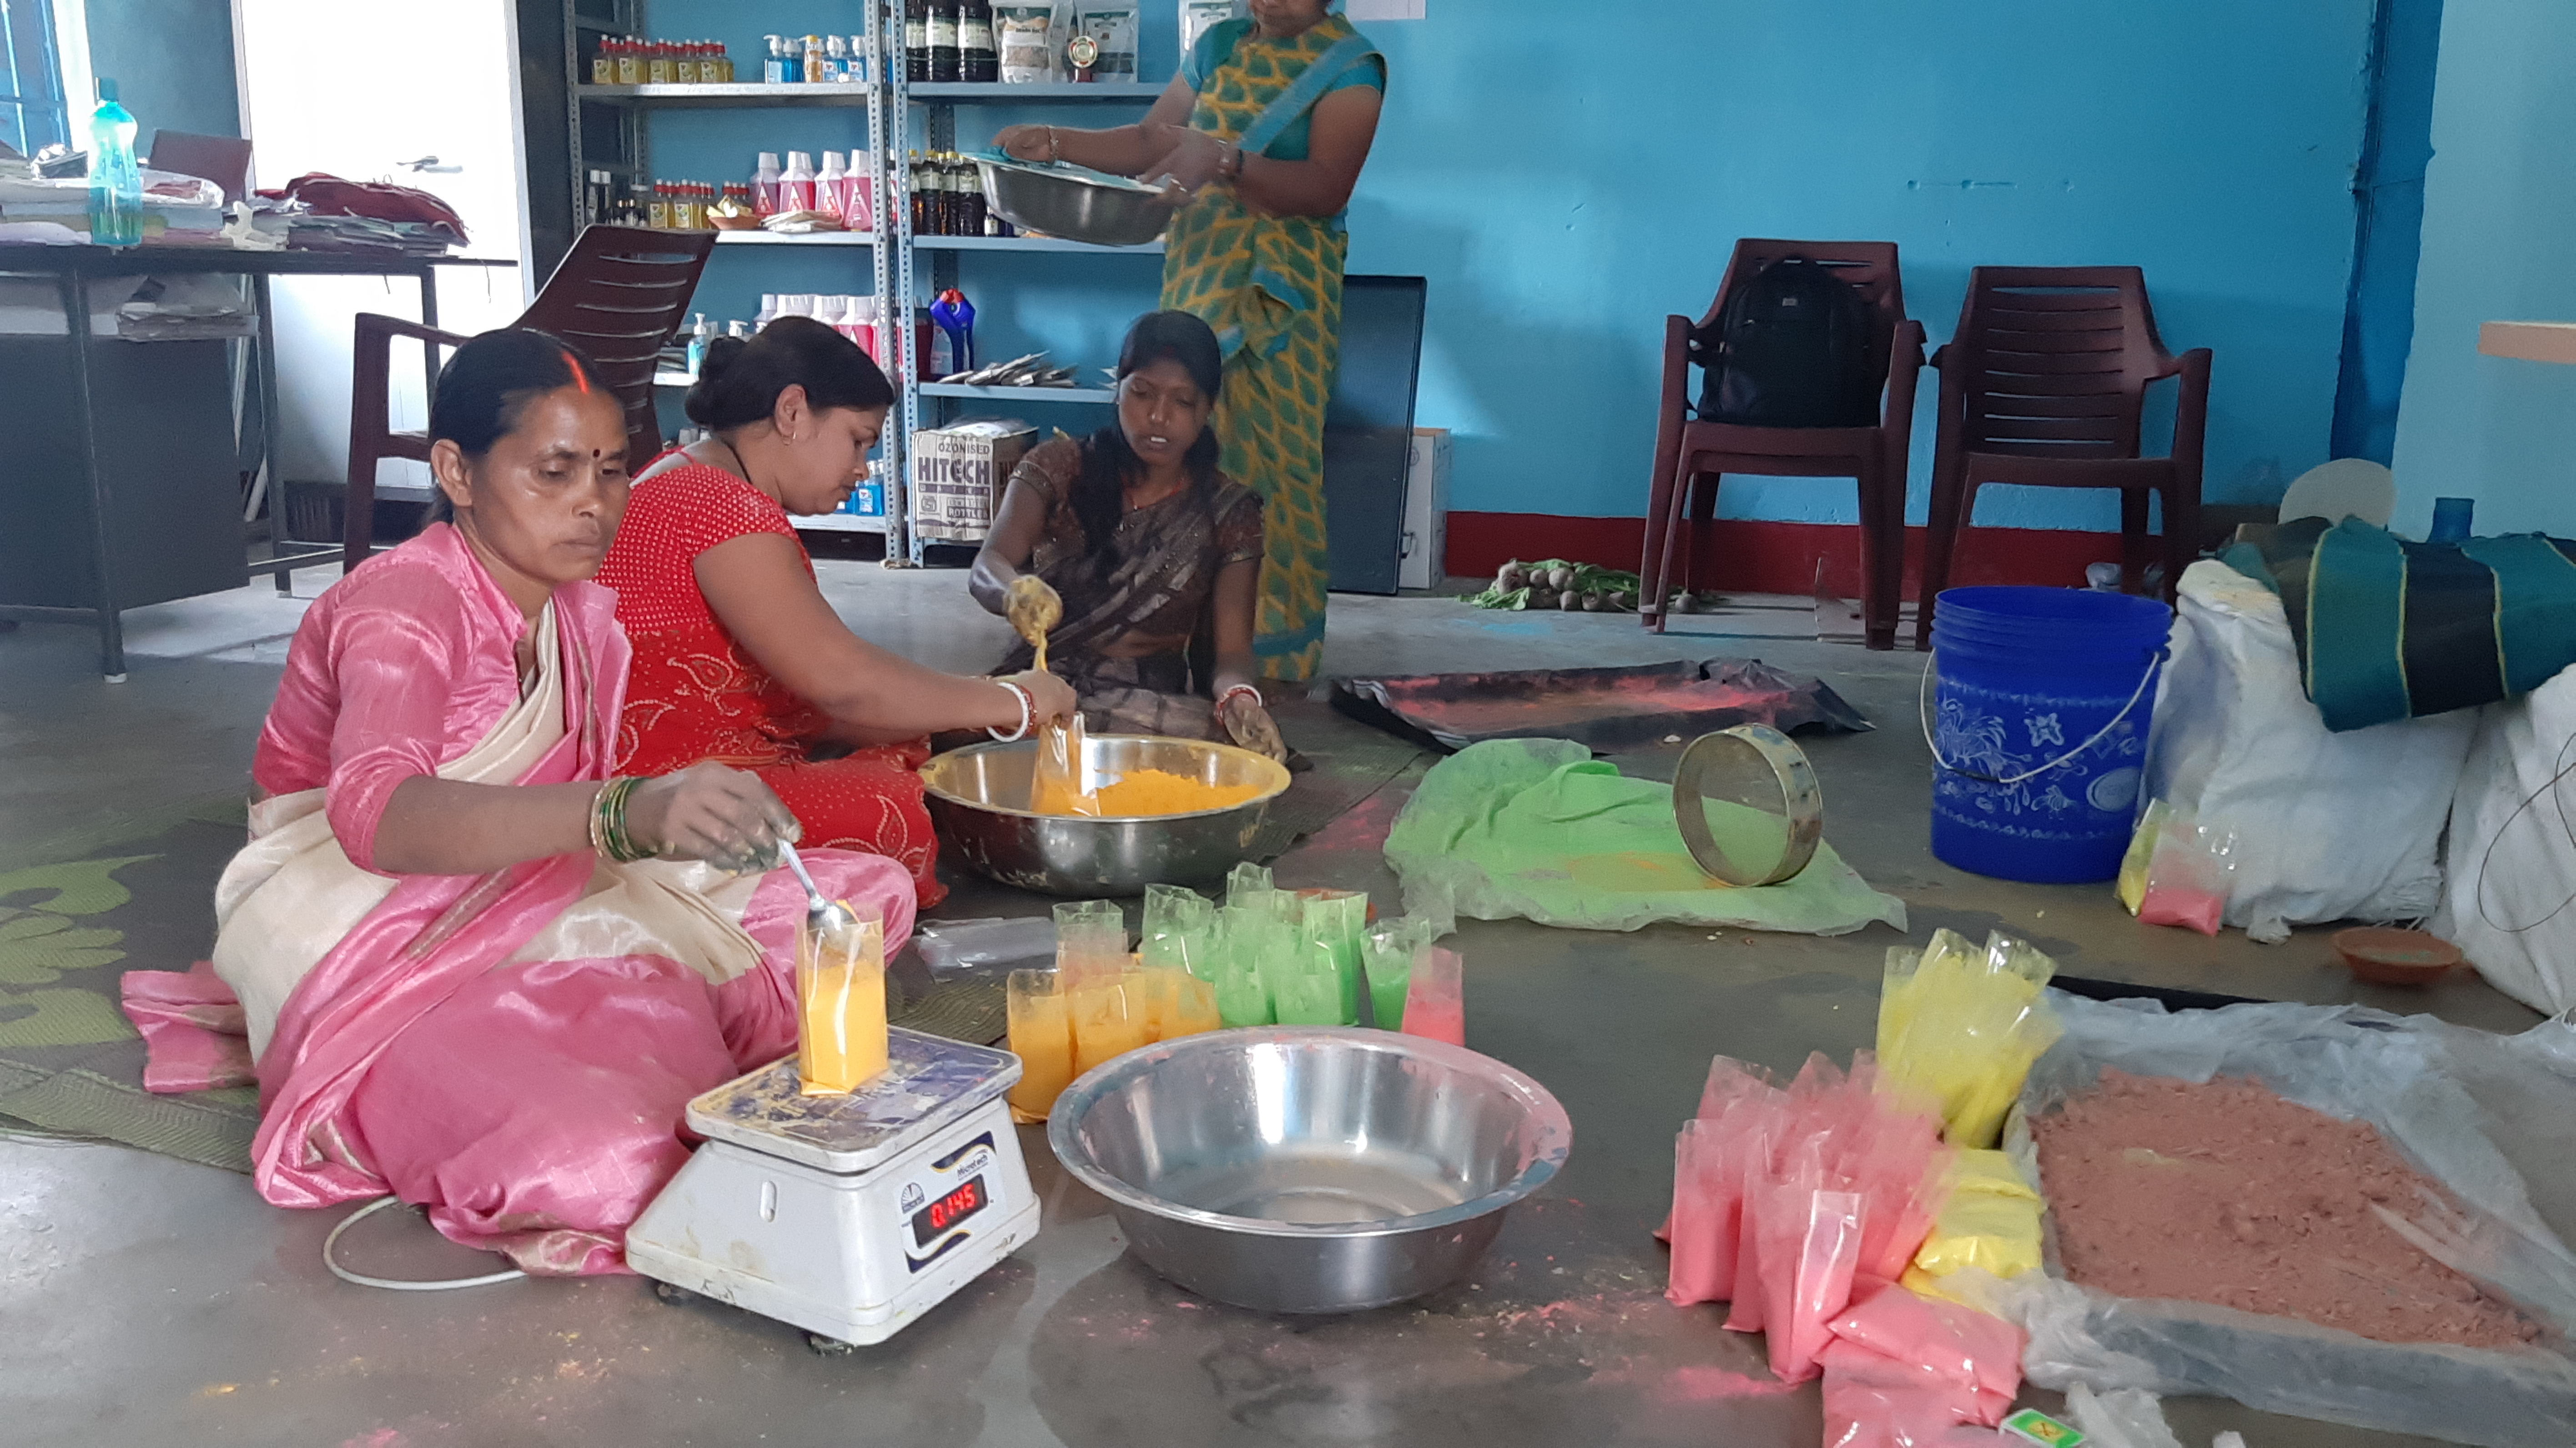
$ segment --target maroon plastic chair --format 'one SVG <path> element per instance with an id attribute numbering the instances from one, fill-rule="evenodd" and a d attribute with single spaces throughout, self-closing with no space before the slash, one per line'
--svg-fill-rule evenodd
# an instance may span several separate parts
<path id="1" fill-rule="evenodd" d="M 1805 258 L 1826 264 L 1861 291 L 1871 310 L 1870 373 L 1887 377 L 1881 422 L 1857 428 L 1794 428 L 1751 426 L 1698 420 L 1690 401 L 1688 340 L 1694 324 L 1680 315 L 1667 316 L 1658 441 L 1647 516 L 1639 605 L 1643 625 L 1661 633 L 1679 549 L 1681 589 L 1691 588 L 1703 525 L 1713 519 L 1721 474 L 1858 479 L 1860 500 L 1865 634 L 1869 649 L 1892 649 L 1902 588 L 1904 506 L 1916 379 L 1923 362 L 1924 329 L 1905 316 L 1897 246 L 1886 242 L 1820 242 L 1745 238 L 1739 241 L 1702 327 L 1719 318 L 1733 289 L 1776 259 Z"/>
<path id="2" fill-rule="evenodd" d="M 595 225 L 586 228 L 515 325 L 545 330 L 577 346 L 593 365 L 595 379 L 619 397 L 626 413 L 629 467 L 640 469 L 660 450 L 661 437 L 653 406 L 653 379 L 662 349 L 682 323 L 716 234 Z M 353 568 L 371 554 L 376 473 L 385 458 L 428 461 L 429 442 L 423 433 L 394 431 L 390 422 L 390 342 L 396 336 L 416 339 L 431 348 L 460 346 L 467 337 L 394 317 L 362 313 L 356 318 L 350 451 L 344 526 L 344 569 Z"/>
<path id="3" fill-rule="evenodd" d="M 1940 379 L 1932 500 L 1918 613 L 1917 647 L 1929 649 L 1936 596 L 1946 587 L 1958 534 L 1972 515 L 1975 489 L 1991 483 L 2113 489 L 2121 490 L 2124 589 L 2138 590 L 2149 550 L 2149 494 L 2163 494 L 2164 593 L 2169 602 L 2196 549 L 2211 350 L 2169 354 L 2159 338 L 2140 267 L 1981 267 L 1973 269 L 1957 332 L 1932 358 Z M 2181 379 L 2169 456 L 2142 457 L 2141 417 L 2148 384 L 2168 377 Z"/>

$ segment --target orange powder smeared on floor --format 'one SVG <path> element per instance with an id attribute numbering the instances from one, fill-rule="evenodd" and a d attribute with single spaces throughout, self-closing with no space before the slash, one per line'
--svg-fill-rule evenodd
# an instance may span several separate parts
<path id="1" fill-rule="evenodd" d="M 1193 778 L 1161 770 L 1141 768 L 1096 791 L 1100 815 L 1112 817 L 1145 817 L 1181 814 L 1225 808 L 1247 802 L 1261 793 L 1260 785 L 1220 786 L 1205 784 Z"/>

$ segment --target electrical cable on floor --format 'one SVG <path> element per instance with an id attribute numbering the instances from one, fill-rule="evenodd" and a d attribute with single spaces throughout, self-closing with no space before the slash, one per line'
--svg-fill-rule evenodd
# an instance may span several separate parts
<path id="1" fill-rule="evenodd" d="M 468 1278 L 437 1280 L 387 1279 L 354 1272 L 341 1266 L 334 1255 L 337 1242 L 347 1229 L 362 1219 L 400 1200 L 389 1194 L 365 1203 L 336 1224 L 326 1237 L 322 1251 L 323 1263 L 336 1277 L 357 1285 L 400 1291 L 439 1291 L 492 1285 L 523 1278 L 528 1274 L 517 1269 Z"/>

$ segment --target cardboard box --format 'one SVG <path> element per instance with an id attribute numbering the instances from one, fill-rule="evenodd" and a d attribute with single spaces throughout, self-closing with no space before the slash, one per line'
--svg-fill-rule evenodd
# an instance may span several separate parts
<path id="1" fill-rule="evenodd" d="M 964 419 L 945 428 L 923 430 L 914 434 L 910 456 L 913 529 L 922 539 L 968 543 L 980 542 L 990 527 L 1011 472 L 1038 439 L 1035 427 L 1017 419 Z"/>
<path id="2" fill-rule="evenodd" d="M 1404 517 L 1398 584 L 1401 589 L 1429 590 L 1440 586 L 1445 575 L 1446 519 L 1452 450 L 1451 433 L 1445 429 L 1417 428 L 1413 431 L 1405 484 Z"/>

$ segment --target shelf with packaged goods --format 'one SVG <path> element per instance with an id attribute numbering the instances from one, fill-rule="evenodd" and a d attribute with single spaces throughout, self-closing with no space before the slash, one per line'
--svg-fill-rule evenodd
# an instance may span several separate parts
<path id="1" fill-rule="evenodd" d="M 906 86 L 911 101 L 927 104 L 1013 104 L 1025 102 L 1091 102 L 1149 104 L 1161 95 L 1163 87 L 1129 83 L 1085 83 L 1063 82 L 1018 83 L 980 82 L 915 82 Z"/>
<path id="2" fill-rule="evenodd" d="M 792 106 L 866 106 L 877 88 L 872 82 L 769 84 L 764 83 L 603 85 L 585 84 L 575 88 L 579 100 L 608 103 L 648 103 L 660 106 L 713 107 Z"/>
<path id="3" fill-rule="evenodd" d="M 914 248 L 929 250 L 1096 253 L 1105 254 L 1162 255 L 1166 247 L 1161 240 L 1134 246 L 1107 246 L 1057 237 L 1023 235 L 1014 237 L 917 235 L 912 238 Z"/>
<path id="4" fill-rule="evenodd" d="M 720 245 L 874 246 L 878 237 L 872 232 L 815 232 L 796 234 L 786 234 L 757 229 L 747 230 L 717 230 L 716 241 Z"/>
<path id="5" fill-rule="evenodd" d="M 920 394 L 926 396 L 993 401 L 1021 401 L 1051 403 L 1105 405 L 1116 403 L 1117 394 L 1113 389 L 1051 386 L 982 386 L 948 383 L 920 383 L 917 388 Z"/>

